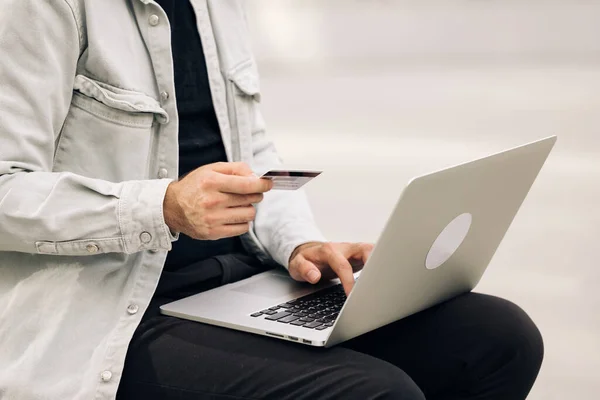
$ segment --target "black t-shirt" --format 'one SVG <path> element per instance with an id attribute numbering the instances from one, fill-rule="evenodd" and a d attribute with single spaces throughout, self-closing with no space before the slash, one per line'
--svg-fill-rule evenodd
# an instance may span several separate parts
<path id="1" fill-rule="evenodd" d="M 208 78 L 207 67 L 200 37 L 197 29 L 195 12 L 188 0 L 157 0 L 168 16 L 171 27 L 176 97 L 179 120 L 179 172 L 182 176 L 203 165 L 227 160 L 213 104 Z M 214 241 L 197 241 L 181 233 L 179 241 L 173 243 L 173 249 L 168 255 L 159 287 L 177 287 L 177 281 L 184 280 L 188 282 L 212 277 L 216 272 L 194 267 L 194 265 L 215 265 L 204 261 L 215 256 L 228 255 L 241 255 L 245 253 L 239 237 L 225 239 Z"/>

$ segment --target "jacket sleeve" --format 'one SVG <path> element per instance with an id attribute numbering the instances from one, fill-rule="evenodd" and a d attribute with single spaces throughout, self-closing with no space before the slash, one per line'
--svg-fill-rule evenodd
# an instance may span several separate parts
<path id="1" fill-rule="evenodd" d="M 162 203 L 169 180 L 132 181 L 117 183 L 88 178 L 67 172 L 59 173 L 52 172 L 56 140 L 69 110 L 81 42 L 80 25 L 72 6 L 64 0 L 11 0 L 4 2 L 0 14 L 0 251 L 69 255 L 83 255 L 110 252 L 132 253 L 145 249 L 170 249 L 173 238 L 165 224 L 162 212 Z"/>
<path id="2" fill-rule="evenodd" d="M 258 238 L 272 258 L 279 264 L 287 268 L 289 264 L 289 258 L 296 247 L 307 242 L 322 242 L 327 241 L 316 224 L 304 190 L 300 189 L 296 191 L 275 191 L 265 194 L 264 200 L 257 207 L 257 213 L 255 221 L 254 230 Z M 272 141 L 266 133 L 264 121 L 258 106 L 255 109 L 255 119 L 253 135 L 253 143 L 254 161 L 256 165 L 274 167 L 282 163 Z"/>

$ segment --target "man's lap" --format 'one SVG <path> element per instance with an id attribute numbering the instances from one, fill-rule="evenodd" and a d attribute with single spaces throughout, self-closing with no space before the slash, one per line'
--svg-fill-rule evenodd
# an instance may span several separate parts
<path id="1" fill-rule="evenodd" d="M 345 390 L 359 390 L 360 386 L 368 383 L 370 371 L 380 370 L 379 364 L 387 363 L 357 352 L 340 347 L 327 350 L 298 345 L 261 336 L 164 317 L 155 317 L 147 322 L 155 331 L 147 337 L 136 339 L 128 357 L 122 385 L 123 393 L 138 394 L 142 383 L 146 385 L 145 391 L 162 392 L 162 396 L 157 398 L 198 399 L 227 397 L 257 399 L 303 399 L 326 398 L 321 394 L 346 384 Z M 129 381 L 128 373 L 135 377 L 133 382 Z M 331 398 L 341 398 L 333 393 Z M 168 386 L 160 389 L 158 385 Z"/>
<path id="2" fill-rule="evenodd" d="M 330 349 L 319 349 L 265 337 L 150 313 L 138 329 L 131 343 L 118 396 L 119 400 L 131 398 L 164 399 L 244 398 L 263 399 L 390 398 L 423 399 L 423 391 L 428 398 L 460 398 L 448 396 L 454 392 L 464 392 L 468 389 L 483 392 L 488 389 L 483 385 L 500 385 L 506 374 L 490 380 L 481 377 L 494 376 L 495 369 L 505 364 L 512 364 L 516 374 L 520 365 L 527 370 L 522 374 L 521 393 L 529 385 L 537 372 L 534 364 L 541 359 L 542 346 L 538 331 L 524 312 L 511 303 L 494 297 L 476 294 L 467 294 Z"/>

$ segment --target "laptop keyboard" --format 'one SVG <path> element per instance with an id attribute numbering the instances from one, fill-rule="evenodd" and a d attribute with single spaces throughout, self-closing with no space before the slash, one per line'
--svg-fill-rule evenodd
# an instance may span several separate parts
<path id="1" fill-rule="evenodd" d="M 251 314 L 252 317 L 259 318 L 264 318 L 265 320 L 299 326 L 309 329 L 324 330 L 332 327 L 346 299 L 345 293 L 341 284 L 340 284 L 282 304 L 277 305 L 261 311 Z"/>

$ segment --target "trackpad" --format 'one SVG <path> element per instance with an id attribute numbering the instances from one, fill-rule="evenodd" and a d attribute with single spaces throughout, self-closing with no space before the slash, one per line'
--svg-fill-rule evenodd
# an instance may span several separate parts
<path id="1" fill-rule="evenodd" d="M 276 274 L 268 274 L 261 278 L 255 279 L 231 289 L 231 290 L 248 294 L 270 298 L 280 298 L 280 297 L 298 294 L 302 292 L 309 292 L 314 289 L 311 285 L 304 283 L 299 283 L 288 277 Z"/>

